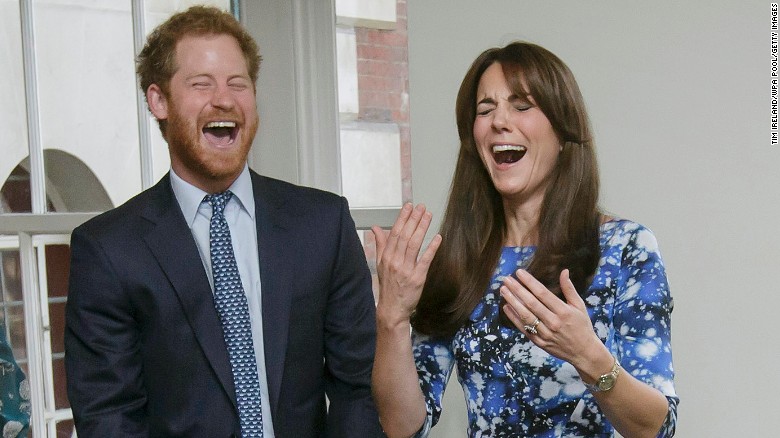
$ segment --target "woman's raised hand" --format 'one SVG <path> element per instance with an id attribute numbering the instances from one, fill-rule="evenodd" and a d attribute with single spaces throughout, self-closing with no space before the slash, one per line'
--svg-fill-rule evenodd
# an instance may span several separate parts
<path id="1" fill-rule="evenodd" d="M 376 242 L 376 260 L 379 283 L 379 295 L 377 307 L 387 317 L 396 322 L 408 321 L 419 300 L 431 262 L 441 242 L 441 236 L 436 234 L 418 259 L 425 235 L 431 223 L 432 216 L 422 203 L 413 208 L 409 202 L 403 206 L 399 215 L 389 233 L 376 226 L 372 227 Z"/>

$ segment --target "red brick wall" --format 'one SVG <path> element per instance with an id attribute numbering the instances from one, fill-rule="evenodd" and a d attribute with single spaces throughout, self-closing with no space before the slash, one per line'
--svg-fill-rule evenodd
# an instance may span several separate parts
<path id="1" fill-rule="evenodd" d="M 408 68 L 408 52 L 406 0 L 396 0 L 396 25 L 394 29 L 383 30 L 355 27 L 357 58 L 359 105 L 358 121 L 382 123 L 396 123 L 399 129 L 402 185 L 402 201 L 407 202 L 412 201 L 411 157 L 409 119 Z M 374 294 L 376 299 L 378 288 L 375 263 L 376 250 L 374 236 L 370 230 L 363 233 L 366 257 L 372 272 Z"/>
<path id="2" fill-rule="evenodd" d="M 408 60 L 406 0 L 398 0 L 396 27 L 391 30 L 383 30 L 355 27 L 357 59 L 359 102 L 358 121 L 386 123 L 395 123 L 399 126 L 401 155 L 402 197 L 404 202 L 412 200 L 410 136 L 409 125 Z"/>

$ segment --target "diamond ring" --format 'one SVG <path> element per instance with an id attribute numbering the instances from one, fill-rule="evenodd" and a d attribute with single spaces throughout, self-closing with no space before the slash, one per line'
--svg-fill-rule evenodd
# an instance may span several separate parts
<path id="1" fill-rule="evenodd" d="M 534 334 L 534 335 L 539 333 L 536 327 L 541 323 L 540 319 L 536 318 L 534 322 L 530 325 L 524 325 L 524 329 L 529 333 Z"/>

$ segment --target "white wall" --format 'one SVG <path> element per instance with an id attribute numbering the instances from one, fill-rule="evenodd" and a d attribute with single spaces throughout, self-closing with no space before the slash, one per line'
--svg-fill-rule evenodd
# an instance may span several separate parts
<path id="1" fill-rule="evenodd" d="M 665 259 L 674 298 L 673 341 L 677 391 L 681 398 L 677 437 L 774 436 L 780 383 L 775 365 L 780 356 L 777 311 L 780 301 L 776 277 L 780 248 L 780 234 L 776 231 L 780 209 L 780 146 L 770 144 L 770 2 L 717 0 L 663 1 L 648 3 L 616 1 L 564 2 L 428 0 L 408 2 L 411 125 L 414 201 L 427 203 L 440 219 L 457 151 L 454 105 L 457 88 L 469 64 L 482 50 L 520 38 L 541 44 L 560 56 L 571 67 L 582 89 L 595 130 L 602 177 L 602 205 L 609 211 L 645 224 L 655 231 Z M 447 400 L 455 400 L 436 436 L 462 436 L 465 415 L 460 388 L 451 384 Z"/>

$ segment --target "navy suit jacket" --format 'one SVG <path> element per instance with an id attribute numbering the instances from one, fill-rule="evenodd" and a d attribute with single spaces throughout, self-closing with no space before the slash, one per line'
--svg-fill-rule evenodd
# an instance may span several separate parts
<path id="1" fill-rule="evenodd" d="M 240 428 L 231 369 L 209 283 L 193 237 L 170 186 L 168 175 L 153 187 L 120 206 L 81 225 L 72 234 L 69 296 L 66 308 L 65 357 L 68 393 L 79 437 L 239 437 Z M 277 437 L 359 437 L 382 436 L 370 389 L 370 376 L 375 346 L 375 312 L 369 269 L 344 197 L 264 177 L 251 172 L 256 208 L 259 263 L 261 275 L 264 348 L 273 425 Z"/>

